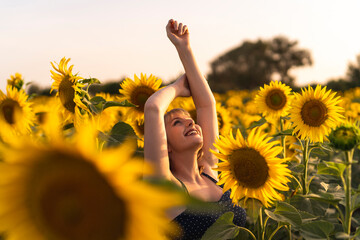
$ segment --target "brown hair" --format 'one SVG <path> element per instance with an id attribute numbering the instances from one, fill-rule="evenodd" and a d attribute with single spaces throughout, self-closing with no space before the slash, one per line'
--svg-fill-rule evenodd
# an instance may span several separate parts
<path id="1" fill-rule="evenodd" d="M 186 110 L 182 108 L 174 108 L 165 113 L 164 118 L 165 122 L 169 121 L 174 114 L 179 112 L 190 117 L 191 117 L 190 113 Z M 203 155 L 203 149 L 201 148 L 198 152 L 197 157 L 199 169 L 200 174 L 203 171 L 204 167 L 204 166 L 199 164 L 199 162 L 201 158 Z M 169 156 L 170 164 L 170 169 L 172 172 L 172 166 L 170 157 Z"/>

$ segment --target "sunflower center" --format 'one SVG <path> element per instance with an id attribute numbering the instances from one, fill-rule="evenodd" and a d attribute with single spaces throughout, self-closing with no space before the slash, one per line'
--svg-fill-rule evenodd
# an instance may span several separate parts
<path id="1" fill-rule="evenodd" d="M 73 113 L 75 113 L 75 107 L 76 105 L 74 101 L 75 93 L 75 91 L 73 87 L 74 83 L 69 80 L 69 77 L 67 77 L 63 79 L 59 85 L 59 97 L 62 104 L 67 110 Z"/>
<path id="2" fill-rule="evenodd" d="M 51 153 L 35 167 L 31 184 L 31 202 L 34 207 L 33 209 L 34 219 L 39 219 L 40 227 L 51 236 L 57 239 L 108 239 L 110 240 L 123 239 L 126 233 L 126 219 L 127 215 L 125 202 L 117 196 L 112 188 L 107 181 L 98 171 L 94 166 L 79 156 L 72 156 L 68 154 L 57 152 Z"/>
<path id="3" fill-rule="evenodd" d="M 312 127 L 318 127 L 324 123 L 327 118 L 327 111 L 328 111 L 326 106 L 323 102 L 314 99 L 309 101 L 304 104 L 301 110 L 301 116 L 304 123 Z"/>
<path id="4" fill-rule="evenodd" d="M 279 89 L 272 89 L 267 95 L 265 100 L 268 107 L 274 110 L 278 110 L 282 109 L 285 105 L 287 101 L 286 94 L 285 96 L 284 92 Z"/>
<path id="5" fill-rule="evenodd" d="M 11 99 L 7 99 L 3 101 L 0 106 L 2 116 L 8 124 L 14 124 L 15 122 L 15 115 L 16 111 L 20 110 L 21 108 L 18 102 Z"/>
<path id="6" fill-rule="evenodd" d="M 144 111 L 144 107 L 147 100 L 155 91 L 151 88 L 146 86 L 139 86 L 135 88 L 131 95 L 131 103 L 138 105 L 138 109 L 143 112 Z"/>
<path id="7" fill-rule="evenodd" d="M 230 159 L 236 179 L 243 185 L 248 188 L 257 188 L 261 186 L 265 183 L 267 179 L 269 174 L 268 172 L 269 168 L 264 157 L 260 153 L 254 149 L 245 147 L 246 148 L 241 148 L 236 150 L 231 154 Z"/>

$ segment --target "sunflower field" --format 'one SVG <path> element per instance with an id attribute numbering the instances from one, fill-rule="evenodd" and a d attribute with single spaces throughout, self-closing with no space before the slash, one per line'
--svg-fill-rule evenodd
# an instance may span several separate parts
<path id="1" fill-rule="evenodd" d="M 6 92 L 0 92 L 0 239 L 12 240 L 35 239 L 100 239 L 104 240 L 169 239 L 176 226 L 170 222 L 166 215 L 168 209 L 186 204 L 206 211 L 205 203 L 188 196 L 180 189 L 169 182 L 156 180 L 143 180 L 143 174 L 151 173 L 152 168 L 143 162 L 144 108 L 146 100 L 162 86 L 162 80 L 152 75 L 136 75 L 121 82 L 118 94 L 97 93 L 94 97 L 89 94 L 89 85 L 101 83 L 95 78 L 85 78 L 73 73 L 73 65 L 68 66 L 70 59 L 62 58 L 59 63 L 51 62 L 52 91 L 57 93 L 53 96 L 26 95 L 22 74 L 17 73 L 8 79 Z M 232 202 L 246 209 L 247 221 L 245 228 L 233 224 L 233 212 L 225 213 L 210 227 L 202 238 L 206 240 L 231 239 L 256 239 L 260 240 L 281 239 L 360 239 L 360 167 L 359 162 L 360 128 L 358 123 L 360 111 L 360 88 L 339 92 L 327 90 L 325 86 L 307 87 L 296 93 L 288 86 L 278 81 L 274 81 L 253 91 L 232 90 L 222 94 L 215 93 L 220 138 L 214 144 L 218 151 L 211 151 L 220 160 L 216 169 L 224 192 L 230 189 Z M 176 98 L 168 108 L 184 108 L 196 122 L 196 108 L 191 98 Z"/>

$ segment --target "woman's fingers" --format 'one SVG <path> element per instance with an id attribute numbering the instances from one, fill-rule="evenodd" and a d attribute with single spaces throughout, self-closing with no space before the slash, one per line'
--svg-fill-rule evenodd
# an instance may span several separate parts
<path id="1" fill-rule="evenodd" d="M 182 34 L 186 34 L 188 32 L 188 28 L 187 25 L 185 25 L 183 26 L 183 30 Z"/>
<path id="2" fill-rule="evenodd" d="M 181 22 L 178 27 L 178 35 L 182 35 L 183 28 L 183 24 Z"/>
<path id="3" fill-rule="evenodd" d="M 173 21 L 173 29 L 176 31 L 178 31 L 178 22 L 177 21 Z"/>
<path id="4" fill-rule="evenodd" d="M 179 36 L 186 34 L 188 31 L 188 30 L 187 26 L 182 23 L 178 23 L 176 20 L 170 19 L 166 27 L 168 31 L 169 30 L 172 33 Z"/>

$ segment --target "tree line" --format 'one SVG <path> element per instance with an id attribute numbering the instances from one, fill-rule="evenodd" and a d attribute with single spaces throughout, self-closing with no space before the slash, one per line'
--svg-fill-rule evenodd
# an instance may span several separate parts
<path id="1" fill-rule="evenodd" d="M 211 88 L 214 92 L 223 93 L 229 90 L 246 89 L 251 90 L 268 83 L 272 80 L 278 80 L 284 82 L 296 91 L 299 87 L 294 84 L 295 77 L 290 74 L 290 70 L 300 67 L 312 66 L 313 62 L 311 54 L 309 50 L 298 47 L 298 41 L 289 39 L 284 36 L 277 36 L 268 40 L 259 39 L 254 41 L 245 41 L 239 45 L 219 56 L 210 62 L 210 72 L 206 75 Z M 330 79 L 327 83 L 328 88 L 338 91 L 360 86 L 360 53 L 354 63 L 350 63 L 344 77 L 336 79 Z M 103 92 L 113 94 L 117 94 L 120 88 L 119 84 L 124 78 L 115 81 L 92 85 L 89 91 L 92 95 L 98 92 Z M 35 84 L 31 84 L 26 91 L 30 94 L 49 95 L 49 89 L 42 89 Z"/>

